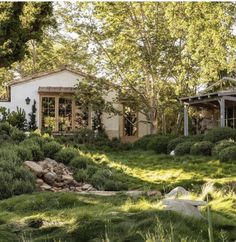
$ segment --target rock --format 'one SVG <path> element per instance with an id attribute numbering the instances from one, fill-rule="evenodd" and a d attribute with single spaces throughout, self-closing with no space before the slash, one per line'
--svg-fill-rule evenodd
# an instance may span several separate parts
<path id="1" fill-rule="evenodd" d="M 58 163 L 54 160 L 50 158 L 47 158 L 43 161 L 54 166 L 58 166 Z"/>
<path id="2" fill-rule="evenodd" d="M 45 183 L 44 183 L 39 187 L 43 190 L 50 190 L 52 187 L 49 185 Z"/>
<path id="3" fill-rule="evenodd" d="M 32 172 L 36 174 L 36 176 L 41 177 L 43 173 L 43 171 L 42 167 L 35 162 L 33 161 L 26 161 L 25 160 L 24 165 L 29 168 Z"/>
<path id="4" fill-rule="evenodd" d="M 181 215 L 189 216 L 197 218 L 203 218 L 198 208 L 198 206 L 201 206 L 206 205 L 206 202 L 202 201 L 180 200 L 182 199 L 164 199 L 162 202 L 165 207 L 166 210 L 169 210 L 177 212 L 183 214 Z"/>
<path id="5" fill-rule="evenodd" d="M 72 176 L 70 175 L 62 175 L 62 180 L 68 181 L 72 182 L 74 180 Z"/>
<path id="6" fill-rule="evenodd" d="M 147 193 L 147 196 L 161 196 L 162 195 L 160 191 L 152 190 L 148 191 L 147 191 L 146 195 Z"/>
<path id="7" fill-rule="evenodd" d="M 175 151 L 173 149 L 170 153 L 171 156 L 175 156 Z"/>
<path id="8" fill-rule="evenodd" d="M 43 177 L 44 180 L 47 184 L 52 185 L 53 185 L 55 181 L 57 176 L 56 173 L 52 172 L 47 172 L 49 173 L 46 173 Z"/>
<path id="9" fill-rule="evenodd" d="M 93 187 L 89 184 L 84 184 L 81 188 L 83 191 L 91 189 Z"/>
<path id="10" fill-rule="evenodd" d="M 36 184 L 40 186 L 45 182 L 43 180 L 38 178 L 37 180 L 36 178 Z"/>
<path id="11" fill-rule="evenodd" d="M 181 196 L 189 196 L 190 194 L 187 190 L 180 186 L 177 187 L 172 190 L 167 194 L 164 196 L 167 198 L 175 198 Z"/>

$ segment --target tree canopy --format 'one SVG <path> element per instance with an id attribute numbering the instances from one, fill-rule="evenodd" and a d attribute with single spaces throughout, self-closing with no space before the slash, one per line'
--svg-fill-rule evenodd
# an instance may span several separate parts
<path id="1" fill-rule="evenodd" d="M 23 59 L 27 50 L 27 42 L 30 40 L 40 40 L 42 36 L 44 28 L 52 25 L 55 23 L 52 17 L 53 12 L 53 8 L 52 3 L 26 2 L 2 2 L 0 5 L 0 67 L 9 67 L 13 62 L 19 61 Z"/>

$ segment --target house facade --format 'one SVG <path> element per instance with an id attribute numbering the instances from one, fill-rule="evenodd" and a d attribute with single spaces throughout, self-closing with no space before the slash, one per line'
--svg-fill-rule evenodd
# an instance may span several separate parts
<path id="1" fill-rule="evenodd" d="M 11 111 L 16 111 L 17 107 L 22 109 L 26 112 L 26 117 L 29 122 L 29 114 L 32 113 L 32 106 L 35 102 L 36 112 L 36 124 L 39 129 L 47 131 L 49 129 L 56 133 L 70 133 L 83 128 L 92 128 L 92 123 L 94 112 L 89 107 L 87 111 L 83 111 L 80 107 L 79 101 L 75 94 L 75 85 L 84 78 L 88 79 L 89 76 L 81 72 L 65 68 L 57 70 L 43 73 L 39 73 L 33 76 L 10 82 L 8 89 L 8 94 L 6 100 L 1 100 L 0 106 L 8 109 Z M 145 116 L 132 110 L 123 103 L 117 103 L 113 106 L 120 111 L 121 115 L 109 115 L 106 113 L 102 113 L 102 122 L 107 133 L 110 138 L 119 138 L 125 142 L 132 142 L 145 135 L 149 134 L 150 130 L 150 126 L 145 121 Z M 112 100 L 116 94 L 115 91 L 111 91 L 103 98 L 107 101 L 112 101 Z"/>

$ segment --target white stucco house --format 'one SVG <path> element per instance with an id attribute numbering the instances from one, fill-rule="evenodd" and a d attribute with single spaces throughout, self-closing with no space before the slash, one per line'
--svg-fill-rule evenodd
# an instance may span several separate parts
<path id="1" fill-rule="evenodd" d="M 49 128 L 56 133 L 70 133 L 84 127 L 91 128 L 92 126 L 92 122 L 93 110 L 88 109 L 88 113 L 85 113 L 80 110 L 79 103 L 75 95 L 75 85 L 84 78 L 89 76 L 84 73 L 66 68 L 36 74 L 26 78 L 10 82 L 7 88 L 9 93 L 5 99 L 0 101 L 0 106 L 5 107 L 11 111 L 16 111 L 17 107 L 25 110 L 26 117 L 29 121 L 29 115 L 32 111 L 32 106 L 35 99 L 36 103 L 36 119 L 37 127 L 42 130 Z M 150 130 L 149 124 L 142 122 L 146 119 L 142 114 L 133 111 L 126 107 L 124 103 L 113 104 L 121 111 L 122 115 L 117 115 L 109 116 L 108 114 L 104 113 L 102 117 L 103 123 L 107 133 L 110 138 L 116 137 L 126 141 L 131 142 L 145 135 L 149 134 Z M 115 94 L 112 90 L 104 99 L 111 101 Z"/>

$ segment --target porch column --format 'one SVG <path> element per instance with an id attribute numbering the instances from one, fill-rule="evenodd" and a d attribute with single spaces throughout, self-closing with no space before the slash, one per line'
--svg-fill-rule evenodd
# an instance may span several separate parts
<path id="1" fill-rule="evenodd" d="M 225 99 L 223 97 L 219 100 L 220 108 L 220 127 L 225 127 Z"/>
<path id="2" fill-rule="evenodd" d="M 184 136 L 188 136 L 189 135 L 189 131 L 188 116 L 188 109 L 189 105 L 188 104 L 184 104 Z"/>

